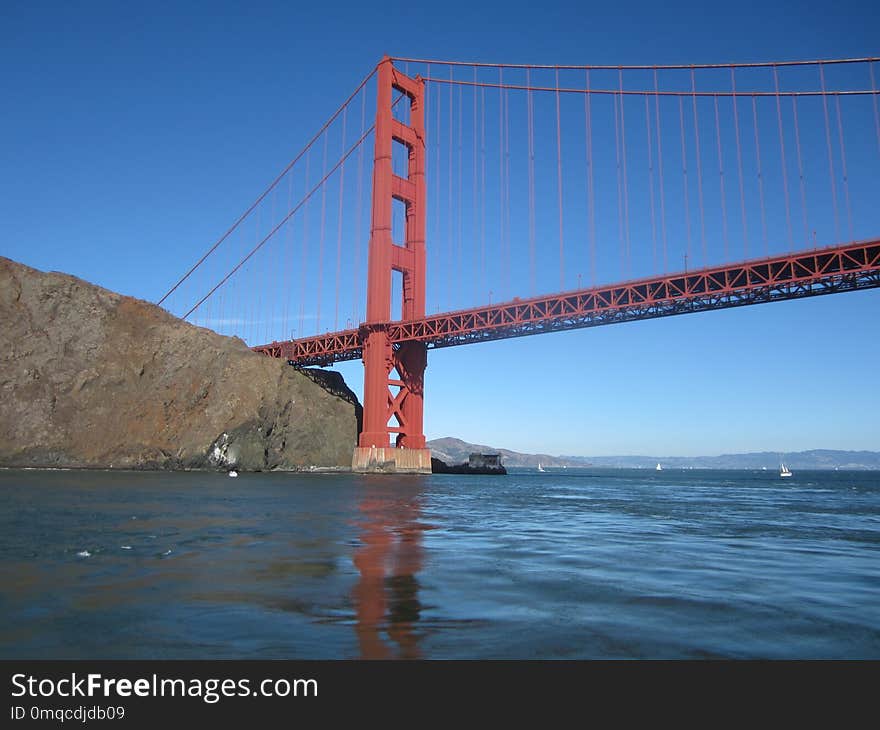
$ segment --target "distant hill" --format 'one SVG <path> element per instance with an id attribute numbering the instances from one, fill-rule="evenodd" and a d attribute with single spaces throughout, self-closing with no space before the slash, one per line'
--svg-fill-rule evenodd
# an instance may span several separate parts
<path id="1" fill-rule="evenodd" d="M 626 468 L 653 468 L 658 462 L 668 468 L 751 469 L 779 469 L 780 455 L 776 452 L 760 452 L 714 456 L 685 457 L 669 456 L 576 456 L 540 454 L 528 454 L 491 446 L 469 443 L 456 438 L 447 437 L 429 441 L 427 445 L 434 456 L 448 463 L 466 462 L 470 453 L 499 453 L 506 467 L 535 467 L 539 464 L 551 467 L 581 467 L 586 466 Z M 783 454 L 786 464 L 794 470 L 831 469 L 880 470 L 880 452 L 870 451 L 850 451 L 817 449 Z"/>
<path id="2" fill-rule="evenodd" d="M 535 466 L 539 463 L 551 466 L 583 466 L 586 460 L 580 460 L 576 457 L 562 457 L 543 454 L 526 454 L 496 447 L 468 443 L 456 438 L 447 437 L 428 441 L 427 446 L 432 450 L 432 456 L 440 459 L 448 464 L 454 464 L 466 462 L 471 453 L 497 453 L 501 455 L 502 463 L 506 466 Z"/>

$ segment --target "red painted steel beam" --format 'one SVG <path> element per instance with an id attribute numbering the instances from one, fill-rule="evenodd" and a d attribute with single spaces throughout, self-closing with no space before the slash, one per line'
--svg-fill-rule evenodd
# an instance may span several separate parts
<path id="1" fill-rule="evenodd" d="M 508 302 L 406 321 L 366 324 L 355 330 L 347 330 L 309 338 L 267 344 L 252 349 L 276 357 L 282 357 L 297 365 L 327 365 L 337 361 L 359 359 L 362 355 L 362 341 L 377 328 L 387 332 L 394 348 L 411 341 L 424 343 L 430 348 L 444 347 L 637 320 L 880 287 L 880 239 L 866 241 L 645 279 Z"/>

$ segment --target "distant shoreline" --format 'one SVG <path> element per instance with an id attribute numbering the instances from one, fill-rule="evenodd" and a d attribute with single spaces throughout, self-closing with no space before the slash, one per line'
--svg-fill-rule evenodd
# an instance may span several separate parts
<path id="1" fill-rule="evenodd" d="M 13 466 L 5 465 L 0 467 L 0 472 L 30 471 L 45 472 L 76 472 L 137 473 L 177 474 L 184 473 L 225 475 L 227 471 L 207 468 L 173 469 L 151 469 L 147 468 L 74 466 L 60 467 L 30 466 Z M 271 469 L 255 471 L 236 469 L 240 474 L 353 474 L 350 467 L 306 467 L 299 469 Z M 640 466 L 604 466 L 595 465 L 561 466 L 544 465 L 545 474 L 548 469 L 554 474 L 569 471 L 654 471 L 654 467 Z M 748 467 L 715 467 L 707 466 L 695 467 L 667 466 L 661 472 L 703 471 L 712 472 L 725 471 L 752 472 L 774 474 L 777 470 Z M 795 471 L 799 473 L 822 472 L 835 472 L 880 473 L 880 468 L 856 467 L 841 468 L 829 467 L 798 467 Z M 529 472 L 537 470 L 535 466 L 523 465 L 504 466 L 508 469 Z"/>
<path id="2" fill-rule="evenodd" d="M 577 467 L 606 468 L 654 469 L 659 462 L 663 469 L 758 470 L 778 470 L 783 460 L 792 470 L 831 470 L 880 471 L 880 451 L 824 449 L 814 449 L 795 452 L 773 451 L 722 454 L 715 456 L 699 456 L 647 455 L 643 454 L 594 456 L 555 455 L 544 453 L 525 453 L 493 446 L 471 443 L 452 437 L 429 440 L 428 445 L 434 455 L 448 462 L 464 461 L 471 452 L 499 453 L 505 467 L 536 467 L 540 464 L 545 468 Z"/>
<path id="3" fill-rule="evenodd" d="M 86 471 L 124 473 L 188 473 L 225 475 L 229 469 L 201 468 L 143 468 L 121 467 L 77 466 L 52 467 L 48 466 L 24 466 L 4 465 L 0 467 L 0 472 L 11 471 L 62 471 L 81 472 Z M 350 467 L 336 466 L 314 466 L 294 469 L 288 468 L 282 468 L 259 470 L 249 470 L 238 467 L 235 469 L 240 473 L 290 473 L 294 474 L 341 473 L 352 473 Z"/>

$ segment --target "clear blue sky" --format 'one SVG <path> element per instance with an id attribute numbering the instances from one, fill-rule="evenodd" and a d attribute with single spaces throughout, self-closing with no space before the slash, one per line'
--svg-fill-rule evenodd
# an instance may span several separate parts
<path id="1" fill-rule="evenodd" d="M 873 3 L 744 3 L 708 6 L 703 3 L 542 3 L 441 3 L 426 8 L 417 3 L 153 3 L 149 4 L 4 2 L 0 8 L 0 254 L 41 269 L 65 271 L 117 291 L 153 301 L 230 223 L 303 144 L 383 54 L 471 60 L 556 64 L 698 63 L 878 55 L 878 11 Z M 707 454 L 751 450 L 793 451 L 810 448 L 880 449 L 876 376 L 880 363 L 879 292 L 862 292 L 436 351 L 430 353 L 427 386 L 426 431 L 429 438 L 447 435 L 520 450 L 573 454 Z M 349 382 L 360 393 L 361 365 L 339 366 Z"/>

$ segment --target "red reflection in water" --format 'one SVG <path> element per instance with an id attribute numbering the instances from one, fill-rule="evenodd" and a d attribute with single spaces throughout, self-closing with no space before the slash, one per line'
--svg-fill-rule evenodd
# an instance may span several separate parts
<path id="1" fill-rule="evenodd" d="M 397 483 L 394 489 L 381 490 L 368 486 L 359 506 L 362 517 L 360 538 L 362 546 L 355 551 L 353 561 L 361 576 L 352 593 L 357 617 L 356 632 L 359 640 L 361 659 L 420 659 L 418 643 L 420 636 L 416 628 L 422 607 L 419 601 L 417 575 L 422 566 L 423 553 L 421 542 L 424 525 L 420 523 L 421 495 L 409 485 L 404 486 Z"/>

